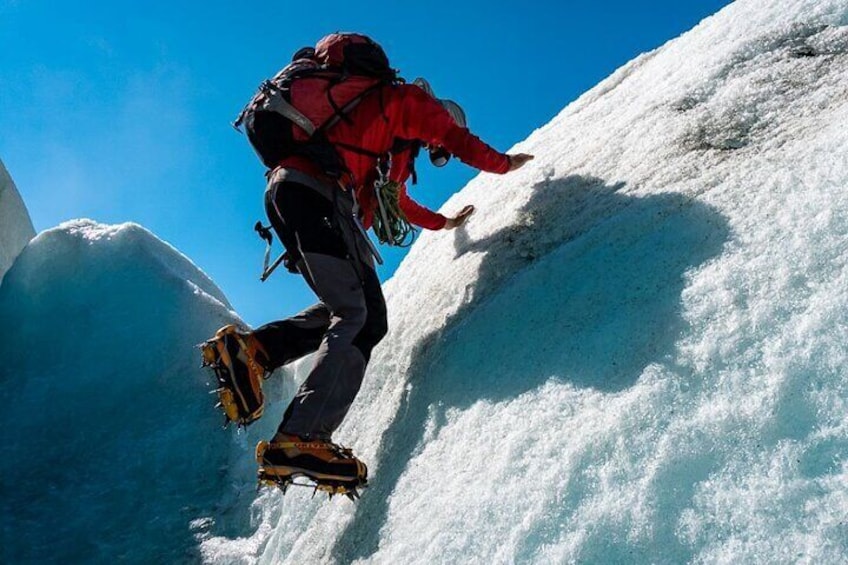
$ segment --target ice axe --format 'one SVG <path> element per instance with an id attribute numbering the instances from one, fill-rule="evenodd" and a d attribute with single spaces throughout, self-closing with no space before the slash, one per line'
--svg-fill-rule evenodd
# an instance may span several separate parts
<path id="1" fill-rule="evenodd" d="M 263 266 L 263 272 L 260 278 L 261 283 L 267 280 L 276 269 L 285 259 L 287 252 L 284 250 L 274 262 L 269 264 L 273 242 L 273 235 L 271 231 L 271 226 L 263 226 L 261 221 L 257 221 L 254 227 L 254 229 L 258 234 L 267 244 L 264 255 Z"/>

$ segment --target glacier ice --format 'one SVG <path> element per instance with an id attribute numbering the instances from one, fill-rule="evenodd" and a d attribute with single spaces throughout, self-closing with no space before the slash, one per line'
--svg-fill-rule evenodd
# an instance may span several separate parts
<path id="1" fill-rule="evenodd" d="M 376 352 L 363 388 L 337 439 L 369 462 L 371 483 L 358 504 L 309 498 L 310 492 L 253 492 L 252 445 L 269 434 L 310 360 L 271 379 L 265 418 L 243 435 L 221 432 L 192 346 L 223 324 L 237 319 L 220 290 L 182 255 L 138 226 L 72 222 L 41 234 L 26 247 L 0 286 L 0 317 L 10 330 L 0 346 L 0 396 L 7 439 L 2 450 L 3 562 L 48 556 L 65 561 L 119 559 L 144 562 L 202 559 L 214 563 L 511 563 L 845 562 L 848 558 L 848 352 L 848 131 L 848 4 L 843 0 L 738 0 L 688 33 L 624 66 L 515 148 L 538 156 L 531 165 L 509 176 L 480 175 L 444 206 L 474 203 L 478 211 L 461 230 L 423 234 L 386 287 L 391 330 Z"/>
<path id="2" fill-rule="evenodd" d="M 213 282 L 179 252 L 136 224 L 106 225 L 80 219 L 43 232 L 30 242 L 9 270 L 0 289 L 0 318 L 6 331 L 0 346 L 0 417 L 5 434 L 2 449 L 2 545 L 0 560 L 5 563 L 38 562 L 173 562 L 196 557 L 196 538 L 208 531 L 224 531 L 227 513 L 238 507 L 240 489 L 231 475 L 230 453 L 244 454 L 230 433 L 220 432 L 222 417 L 215 409 L 208 376 L 200 367 L 196 345 L 226 323 L 239 321 L 226 299 Z"/>
<path id="3" fill-rule="evenodd" d="M 28 212 L 12 179 L 1 160 L 0 163 L 0 281 L 19 253 L 35 234 Z"/>
<path id="4" fill-rule="evenodd" d="M 357 506 L 313 501 L 298 493 L 261 495 L 254 504 L 255 533 L 240 537 L 212 536 L 202 542 L 203 557 L 210 562 L 280 563 L 747 562 L 844 562 L 848 557 L 848 443 L 846 371 L 848 367 L 848 193 L 848 4 L 842 0 L 738 0 L 683 36 L 627 64 L 513 149 L 537 155 L 531 166 L 508 176 L 480 175 L 444 206 L 474 203 L 478 211 L 463 230 L 422 235 L 387 286 L 391 331 L 377 350 L 356 405 L 338 435 L 371 465 L 371 485 Z"/>

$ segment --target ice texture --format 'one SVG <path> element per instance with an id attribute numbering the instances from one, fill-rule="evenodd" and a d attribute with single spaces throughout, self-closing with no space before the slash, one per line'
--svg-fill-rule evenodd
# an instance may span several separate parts
<path id="1" fill-rule="evenodd" d="M 845 0 L 738 0 L 684 35 L 624 66 L 513 149 L 537 155 L 526 169 L 506 176 L 481 175 L 443 206 L 449 212 L 472 202 L 478 210 L 463 230 L 423 234 L 386 287 L 392 329 L 375 353 L 361 392 L 337 437 L 370 464 L 371 484 L 360 502 L 310 500 L 308 492 L 264 493 L 254 504 L 255 533 L 236 539 L 212 536 L 202 544 L 204 558 L 215 563 L 789 563 L 842 563 L 848 561 L 848 195 L 848 8 Z"/>
<path id="2" fill-rule="evenodd" d="M 0 398 L 3 416 L 1 561 L 283 563 L 845 563 L 848 558 L 848 143 L 848 2 L 832 0 L 738 0 L 678 39 L 631 61 L 513 149 L 535 154 L 537 159 L 513 175 L 480 175 L 443 206 L 450 213 L 471 202 L 478 210 L 463 229 L 423 234 L 386 287 L 391 331 L 376 350 L 362 389 L 336 439 L 369 463 L 370 485 L 358 503 L 311 497 L 308 490 L 254 492 L 253 446 L 269 436 L 311 361 L 307 359 L 268 380 L 266 416 L 246 433 L 222 432 L 193 345 L 237 317 L 213 282 L 175 250 L 139 226 L 72 222 L 41 234 L 26 247 L 0 285 L 0 317 L 7 332 L 0 344 Z"/>

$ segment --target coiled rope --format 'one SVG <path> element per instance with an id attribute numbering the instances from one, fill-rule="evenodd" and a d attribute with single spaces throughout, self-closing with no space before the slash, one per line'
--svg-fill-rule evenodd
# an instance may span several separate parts
<path id="1" fill-rule="evenodd" d="M 373 219 L 373 227 L 375 234 L 380 242 L 391 246 L 402 247 L 409 247 L 414 241 L 418 231 L 408 220 L 399 203 L 400 183 L 389 179 L 392 161 L 390 152 L 377 162 L 377 178 L 374 184 L 375 195 L 378 205 L 378 212 Z"/>
<path id="2" fill-rule="evenodd" d="M 378 180 L 375 184 L 375 192 L 377 200 L 379 213 L 374 216 L 373 229 L 379 241 L 392 246 L 407 247 L 413 243 L 417 234 L 417 230 L 409 221 L 399 205 L 399 198 L 400 184 L 395 181 L 388 181 Z"/>

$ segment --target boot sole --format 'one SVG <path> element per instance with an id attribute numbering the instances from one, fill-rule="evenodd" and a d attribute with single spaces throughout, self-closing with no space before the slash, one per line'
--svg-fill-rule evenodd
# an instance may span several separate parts
<path id="1" fill-rule="evenodd" d="M 278 466 L 272 467 L 264 466 L 260 466 L 258 471 L 260 478 L 284 479 L 291 478 L 298 476 L 305 476 L 306 478 L 318 481 L 337 481 L 343 483 L 364 482 L 364 480 L 357 477 L 344 476 L 322 473 L 307 469 L 298 467 L 286 466 Z"/>

